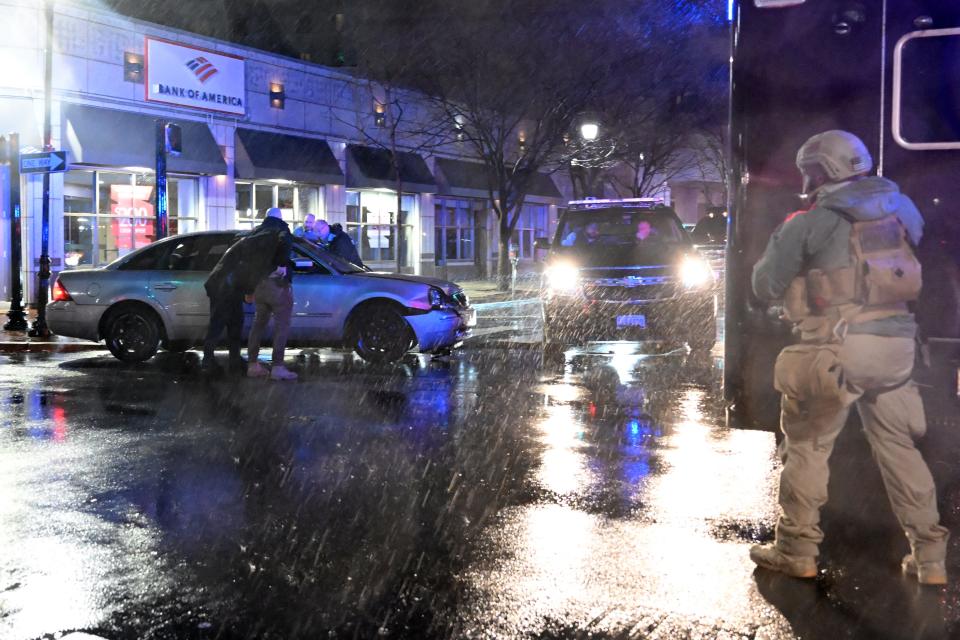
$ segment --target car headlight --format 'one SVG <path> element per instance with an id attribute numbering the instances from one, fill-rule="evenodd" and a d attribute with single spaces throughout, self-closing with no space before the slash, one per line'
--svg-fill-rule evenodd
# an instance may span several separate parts
<path id="1" fill-rule="evenodd" d="M 567 263 L 559 263 L 548 266 L 545 271 L 546 284 L 551 291 L 558 292 L 569 293 L 576 290 L 579 284 L 579 269 L 574 265 Z"/>
<path id="2" fill-rule="evenodd" d="M 445 303 L 444 296 L 442 291 L 436 288 L 430 288 L 428 291 L 428 300 L 432 308 L 438 309 L 443 307 Z"/>
<path id="3" fill-rule="evenodd" d="M 714 278 L 712 269 L 708 263 L 701 258 L 693 256 L 686 256 L 680 266 L 680 278 L 685 287 L 692 288 L 696 288 L 703 287 L 712 283 Z"/>

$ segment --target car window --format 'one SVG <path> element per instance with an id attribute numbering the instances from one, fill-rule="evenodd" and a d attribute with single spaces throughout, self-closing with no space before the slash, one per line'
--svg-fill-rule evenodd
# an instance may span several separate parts
<path id="1" fill-rule="evenodd" d="M 203 236 L 201 244 L 202 246 L 196 265 L 196 270 L 201 271 L 212 271 L 221 258 L 226 252 L 240 237 L 236 235 L 218 235 Z"/>
<path id="2" fill-rule="evenodd" d="M 330 275 L 330 271 L 307 254 L 301 248 L 294 246 L 291 252 L 291 260 L 293 264 L 293 269 L 295 274 L 311 274 Z"/>
<path id="3" fill-rule="evenodd" d="M 158 266 L 161 262 L 165 263 L 168 254 L 173 246 L 171 242 L 161 242 L 144 248 L 128 257 L 116 268 L 119 270 L 153 270 L 159 268 Z"/>
<path id="4" fill-rule="evenodd" d="M 158 264 L 156 268 L 159 270 L 172 271 L 192 271 L 197 270 L 200 260 L 203 244 L 198 237 L 188 237 L 171 240 L 172 248 Z"/>

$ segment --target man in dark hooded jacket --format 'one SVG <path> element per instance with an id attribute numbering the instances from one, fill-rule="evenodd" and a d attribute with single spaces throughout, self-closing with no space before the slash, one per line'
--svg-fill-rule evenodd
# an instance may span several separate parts
<path id="1" fill-rule="evenodd" d="M 284 242 L 283 230 L 273 222 L 263 225 L 236 242 L 225 252 L 209 275 L 204 286 L 210 301 L 210 316 L 207 334 L 204 341 L 202 367 L 207 372 L 218 372 L 220 368 L 215 359 L 214 352 L 221 335 L 226 329 L 229 353 L 229 367 L 232 372 L 245 373 L 245 367 L 240 354 L 243 322 L 243 305 L 245 298 L 250 302 L 257 286 L 275 267 L 279 256 L 289 256 L 290 242 Z"/>
<path id="2" fill-rule="evenodd" d="M 283 219 L 279 208 L 269 208 L 263 222 L 250 237 L 261 235 L 273 239 L 273 250 L 267 253 L 267 266 L 254 288 L 255 315 L 248 339 L 248 360 L 247 376 L 252 378 L 269 376 L 273 380 L 297 380 L 297 374 L 287 369 L 284 364 L 284 355 L 290 327 L 294 302 L 292 287 L 293 266 L 291 260 L 291 254 L 293 237 L 287 224 Z M 259 363 L 260 337 L 272 318 L 273 324 L 272 367 L 268 370 Z"/>
<path id="3" fill-rule="evenodd" d="M 338 223 L 331 226 L 326 220 L 320 220 L 316 222 L 315 228 L 322 246 L 332 253 L 360 267 L 365 267 L 355 246 L 349 235 L 343 231 L 342 226 Z"/>
<path id="4" fill-rule="evenodd" d="M 782 467 L 779 493 L 781 510 L 774 544 L 752 546 L 750 556 L 758 566 L 804 579 L 817 576 L 817 557 L 823 533 L 819 525 L 820 509 L 827 500 L 828 459 L 855 403 L 894 512 L 904 531 L 911 551 L 902 560 L 902 571 L 926 585 L 946 583 L 945 555 L 949 531 L 940 525 L 933 477 L 913 441 L 926 430 L 922 401 L 911 377 L 914 360 L 916 325 L 909 305 L 920 292 L 920 266 L 912 252 L 923 232 L 923 220 L 911 200 L 889 179 L 867 176 L 873 162 L 863 142 L 851 133 L 834 130 L 811 137 L 799 150 L 796 163 L 804 178 L 804 192 L 813 204 L 808 210 L 792 213 L 773 235 L 753 272 L 753 291 L 761 301 L 784 299 L 787 318 L 794 322 L 800 342 L 781 351 L 774 373 L 774 384 L 781 393 Z"/>

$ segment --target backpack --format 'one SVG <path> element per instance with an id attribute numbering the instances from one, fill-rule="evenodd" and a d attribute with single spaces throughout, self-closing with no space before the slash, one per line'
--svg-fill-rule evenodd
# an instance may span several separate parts
<path id="1" fill-rule="evenodd" d="M 854 219 L 842 212 L 837 212 L 851 222 L 850 249 L 853 265 L 828 271 L 817 269 L 810 270 L 806 277 L 807 295 L 812 307 L 819 309 L 842 304 L 858 304 L 868 308 L 904 304 L 918 299 L 922 284 L 921 266 L 907 237 L 906 229 L 893 213 L 880 219 L 863 221 Z"/>

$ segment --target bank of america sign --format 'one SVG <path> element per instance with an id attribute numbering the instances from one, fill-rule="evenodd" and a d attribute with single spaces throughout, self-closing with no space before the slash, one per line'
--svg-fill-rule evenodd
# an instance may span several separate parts
<path id="1" fill-rule="evenodd" d="M 244 60 L 241 58 L 149 37 L 145 39 L 145 96 L 147 101 L 164 103 L 241 115 L 245 115 L 245 79 Z"/>

